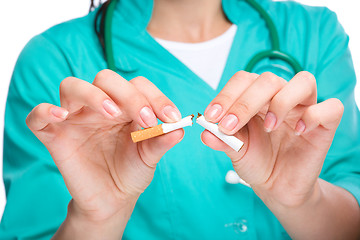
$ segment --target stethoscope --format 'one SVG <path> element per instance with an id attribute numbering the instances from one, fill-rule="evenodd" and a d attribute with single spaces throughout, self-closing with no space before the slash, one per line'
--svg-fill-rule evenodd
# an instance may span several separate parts
<path id="1" fill-rule="evenodd" d="M 255 66 L 261 61 L 266 58 L 279 59 L 289 64 L 292 68 L 295 74 L 303 70 L 299 62 L 292 56 L 280 50 L 279 36 L 275 25 L 270 16 L 261 5 L 254 0 L 244 0 L 257 11 L 264 20 L 265 21 L 270 34 L 272 49 L 261 51 L 251 58 L 244 70 L 251 73 Z M 98 37 L 104 52 L 105 57 L 109 69 L 116 71 L 115 60 L 113 50 L 111 31 L 112 27 L 112 20 L 117 0 L 109 0 L 101 6 L 96 15 L 95 20 L 95 31 Z M 225 181 L 231 184 L 235 184 L 239 183 L 249 187 L 249 185 L 238 176 L 235 171 L 231 170 L 226 173 Z M 98 28 L 98 22 L 100 22 L 100 28 Z M 100 14 L 102 19 L 99 20 Z"/>
<path id="2" fill-rule="evenodd" d="M 270 34 L 272 48 L 268 50 L 261 51 L 251 58 L 244 70 L 251 73 L 255 66 L 261 61 L 266 58 L 277 59 L 283 60 L 283 61 L 288 63 L 292 68 L 295 74 L 303 70 L 299 62 L 292 56 L 280 50 L 279 36 L 276 28 L 274 23 L 269 15 L 260 4 L 259 4 L 254 0 L 245 0 L 248 4 L 254 8 L 265 21 Z M 112 21 L 115 8 L 117 0 L 109 0 L 101 6 L 95 17 L 95 31 L 100 41 L 100 43 L 104 51 L 105 58 L 109 69 L 116 71 L 115 60 L 113 50 L 111 31 L 112 27 Z M 98 28 L 98 22 L 100 22 L 100 28 Z M 99 21 L 100 14 L 102 19 Z"/>

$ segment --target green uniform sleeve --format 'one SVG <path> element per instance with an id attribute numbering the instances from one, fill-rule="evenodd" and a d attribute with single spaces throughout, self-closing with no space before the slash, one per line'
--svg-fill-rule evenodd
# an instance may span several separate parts
<path id="1" fill-rule="evenodd" d="M 340 99 L 344 105 L 344 113 L 340 124 L 337 130 L 334 140 L 326 158 L 322 172 L 320 177 L 330 182 L 347 190 L 354 195 L 360 204 L 360 114 L 354 98 L 354 88 L 356 84 L 356 79 L 351 56 L 348 46 L 349 38 L 339 23 L 335 14 L 327 10 L 323 16 L 322 26 L 324 26 L 320 32 L 320 48 L 319 56 L 320 62 L 316 76 L 318 83 L 319 101 L 334 97 Z"/>
<path id="2" fill-rule="evenodd" d="M 20 55 L 14 70 L 10 85 L 6 106 L 4 140 L 3 175 L 7 200 L 0 227 L 0 239 L 49 239 L 66 217 L 66 207 L 71 197 L 58 170 L 46 148 L 32 133 L 26 126 L 25 120 L 29 112 L 37 105 L 43 102 L 59 104 L 58 90 L 60 82 L 66 77 L 72 75 L 65 56 L 60 49 L 43 35 L 38 35 L 29 42 Z"/>

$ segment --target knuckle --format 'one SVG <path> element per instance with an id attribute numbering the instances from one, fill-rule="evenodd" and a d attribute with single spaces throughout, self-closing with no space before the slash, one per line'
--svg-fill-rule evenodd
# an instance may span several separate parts
<path id="1" fill-rule="evenodd" d="M 104 70 L 99 71 L 96 75 L 94 79 L 93 84 L 96 85 L 100 84 L 104 81 L 105 81 L 113 76 L 114 76 L 114 72 L 112 70 L 106 69 L 102 69 Z"/>
<path id="2" fill-rule="evenodd" d="M 46 103 L 42 103 L 38 105 L 34 110 L 34 116 L 37 118 L 42 118 L 46 117 L 46 116 L 49 112 L 49 104 Z"/>
<path id="3" fill-rule="evenodd" d="M 314 89 L 314 86 L 316 89 L 316 80 L 314 76 L 314 75 L 309 72 L 305 71 L 301 71 L 303 72 L 298 73 L 301 77 L 302 80 L 309 88 Z"/>
<path id="4" fill-rule="evenodd" d="M 153 105 L 155 106 L 159 106 L 160 108 L 165 107 L 165 106 L 170 104 L 171 103 L 169 99 L 163 95 L 164 96 L 160 95 L 157 95 L 157 97 L 156 95 L 152 101 Z"/>
<path id="5" fill-rule="evenodd" d="M 35 112 L 43 112 L 48 109 L 49 105 L 46 103 L 42 103 L 40 104 L 34 108 Z"/>
<path id="6" fill-rule="evenodd" d="M 261 77 L 262 81 L 263 81 L 271 87 L 280 87 L 284 85 L 285 84 L 284 80 L 273 73 L 269 72 L 265 72 L 261 74 Z"/>
<path id="7" fill-rule="evenodd" d="M 259 74 L 253 73 L 249 73 L 251 78 L 254 80 L 259 77 Z"/>
<path id="8" fill-rule="evenodd" d="M 234 80 L 241 80 L 245 79 L 252 80 L 256 79 L 258 76 L 258 75 L 254 73 L 250 73 L 242 70 L 237 72 L 233 75 Z"/>
<path id="9" fill-rule="evenodd" d="M 334 98 L 330 99 L 332 103 L 333 106 L 332 107 L 333 110 L 337 115 L 342 116 L 342 115 L 344 111 L 344 106 L 342 102 L 338 99 L 337 98 Z"/>
<path id="10" fill-rule="evenodd" d="M 129 110 L 132 111 L 141 111 L 139 110 L 146 106 L 147 106 L 151 108 L 152 108 L 152 106 L 144 96 L 139 94 L 139 95 L 136 96 L 134 100 L 131 100 L 132 108 L 134 110 Z"/>
<path id="11" fill-rule="evenodd" d="M 316 82 L 316 80 L 313 74 L 307 71 L 302 71 L 297 74 L 302 77 L 305 81 L 308 81 L 312 83 Z"/>
<path id="12" fill-rule="evenodd" d="M 216 98 L 216 100 L 212 102 L 220 103 L 218 104 L 222 105 L 231 105 L 232 101 L 233 103 L 235 98 L 228 93 L 220 93 Z"/>
<path id="13" fill-rule="evenodd" d="M 275 110 L 275 112 L 281 110 L 279 111 L 284 110 L 285 110 L 289 108 L 288 103 L 289 102 L 285 100 L 287 99 L 284 99 L 280 96 L 277 95 L 272 99 L 270 104 L 271 108 Z"/>
<path id="14" fill-rule="evenodd" d="M 104 70 L 99 71 L 96 76 L 95 78 L 101 78 L 99 79 L 106 78 L 113 75 L 115 73 L 111 70 L 107 69 L 102 69 Z"/>
<path id="15" fill-rule="evenodd" d="M 74 77 L 69 77 L 65 78 L 65 79 L 61 81 L 59 89 L 60 89 L 60 92 L 63 92 L 67 90 L 65 89 L 71 88 L 76 78 Z"/>
<path id="16" fill-rule="evenodd" d="M 320 117 L 318 111 L 317 112 L 316 108 L 311 107 L 308 109 L 307 110 L 306 114 L 309 119 L 313 121 L 318 122 L 320 121 Z"/>
<path id="17" fill-rule="evenodd" d="M 270 72 L 265 72 L 260 75 L 262 78 L 265 78 L 269 81 L 276 81 L 277 79 L 277 77 L 274 73 Z"/>
<path id="18" fill-rule="evenodd" d="M 142 76 L 138 76 L 134 78 L 129 81 L 135 85 L 142 84 L 149 82 L 150 81 L 146 78 Z"/>
<path id="19" fill-rule="evenodd" d="M 246 115 L 250 113 L 250 106 L 247 102 L 243 100 L 239 100 L 238 102 L 237 100 L 231 108 L 230 111 L 232 110 L 235 114 L 236 115 L 240 114 L 238 113 L 244 114 Z"/>
<path id="20" fill-rule="evenodd" d="M 26 123 L 29 128 L 34 120 L 38 120 L 42 118 L 46 117 L 46 115 L 49 109 L 49 105 L 45 103 L 41 103 L 32 109 L 32 110 L 28 115 L 26 119 Z"/>
<path id="21" fill-rule="evenodd" d="M 251 74 L 245 71 L 242 70 L 237 72 L 233 75 L 236 79 L 241 78 L 248 77 L 249 74 Z"/>

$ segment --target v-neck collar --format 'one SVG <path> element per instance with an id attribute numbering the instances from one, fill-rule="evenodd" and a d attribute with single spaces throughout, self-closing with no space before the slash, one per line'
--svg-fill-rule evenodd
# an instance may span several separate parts
<path id="1" fill-rule="evenodd" d="M 168 65 L 170 65 L 178 71 L 187 76 L 187 79 L 184 80 L 189 81 L 190 79 L 192 83 L 197 85 L 207 92 L 212 95 L 219 92 L 223 87 L 226 83 L 229 78 L 227 73 L 230 69 L 232 65 L 232 61 L 234 61 L 234 52 L 236 52 L 239 47 L 234 44 L 239 36 L 239 29 L 237 28 L 235 35 L 233 39 L 231 48 L 230 48 L 226 63 L 224 68 L 218 85 L 216 89 L 214 89 L 205 81 L 180 60 L 166 49 L 147 32 L 146 33 L 148 40 L 154 47 L 158 49 L 159 53 L 168 59 L 172 63 Z"/>
<path id="2" fill-rule="evenodd" d="M 226 63 L 218 86 L 215 90 L 177 58 L 159 44 L 148 32 L 146 28 L 151 18 L 153 7 L 153 0 L 122 0 L 117 3 L 116 8 L 114 13 L 112 34 L 113 38 L 120 39 L 117 46 L 114 45 L 115 66 L 121 71 L 126 72 L 133 72 L 139 69 L 140 62 L 144 56 L 153 57 L 155 52 L 156 61 L 159 60 L 158 64 L 167 64 L 166 70 L 180 76 L 184 77 L 186 81 L 197 87 L 201 88 L 209 94 L 213 95 L 219 92 L 234 73 L 239 70 L 235 68 L 240 66 L 234 61 L 238 61 L 238 55 L 240 51 L 239 40 L 243 33 L 242 29 L 239 25 L 240 21 L 245 18 L 249 11 L 250 7 L 244 1 L 238 0 L 223 0 L 222 4 L 225 14 L 230 21 L 238 26 L 236 34 L 232 43 Z M 262 4 L 266 3 L 269 0 L 257 0 Z M 134 49 L 129 48 L 129 43 Z M 135 55 L 141 52 L 141 56 Z"/>

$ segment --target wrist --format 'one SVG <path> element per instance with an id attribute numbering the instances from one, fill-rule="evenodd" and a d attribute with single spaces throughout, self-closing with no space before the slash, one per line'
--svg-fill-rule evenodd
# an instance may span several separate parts
<path id="1" fill-rule="evenodd" d="M 119 203 L 120 206 L 117 212 L 110 214 L 104 212 L 100 214 L 98 210 L 94 212 L 85 211 L 78 207 L 74 200 L 71 200 L 68 206 L 68 212 L 65 220 L 58 230 L 56 234 L 54 235 L 54 239 L 121 239 L 122 235 L 136 203 L 137 199 L 133 199 L 125 202 Z"/>
<path id="2" fill-rule="evenodd" d="M 270 189 L 266 189 L 261 187 L 253 186 L 252 187 L 256 194 L 261 198 L 264 203 L 270 210 L 283 211 L 285 212 L 291 210 L 293 211 L 297 209 L 301 209 L 309 207 L 309 208 L 317 206 L 320 203 L 323 196 L 321 185 L 319 182 L 320 179 L 318 178 L 313 186 L 309 189 L 305 191 L 299 191 L 295 189 L 293 190 L 285 190 L 280 193 L 273 193 Z"/>
<path id="3" fill-rule="evenodd" d="M 115 203 L 109 204 L 111 203 L 103 203 L 99 206 L 97 202 L 95 206 L 86 206 L 86 208 L 83 208 L 82 205 L 78 204 L 76 200 L 72 199 L 68 205 L 68 209 L 67 218 L 75 219 L 78 221 L 98 224 L 116 220 L 122 217 L 128 213 L 132 213 L 134 207 L 137 201 L 138 197 L 134 198 L 129 198 L 120 200 L 118 199 Z"/>
<path id="4" fill-rule="evenodd" d="M 289 235 L 294 239 L 357 239 L 358 235 L 358 226 L 360 219 L 358 204 L 355 198 L 347 191 L 323 180 L 318 178 L 310 194 L 297 204 L 285 204 L 282 202 L 276 201 L 272 198 L 268 197 L 264 202 L 280 222 Z"/>

